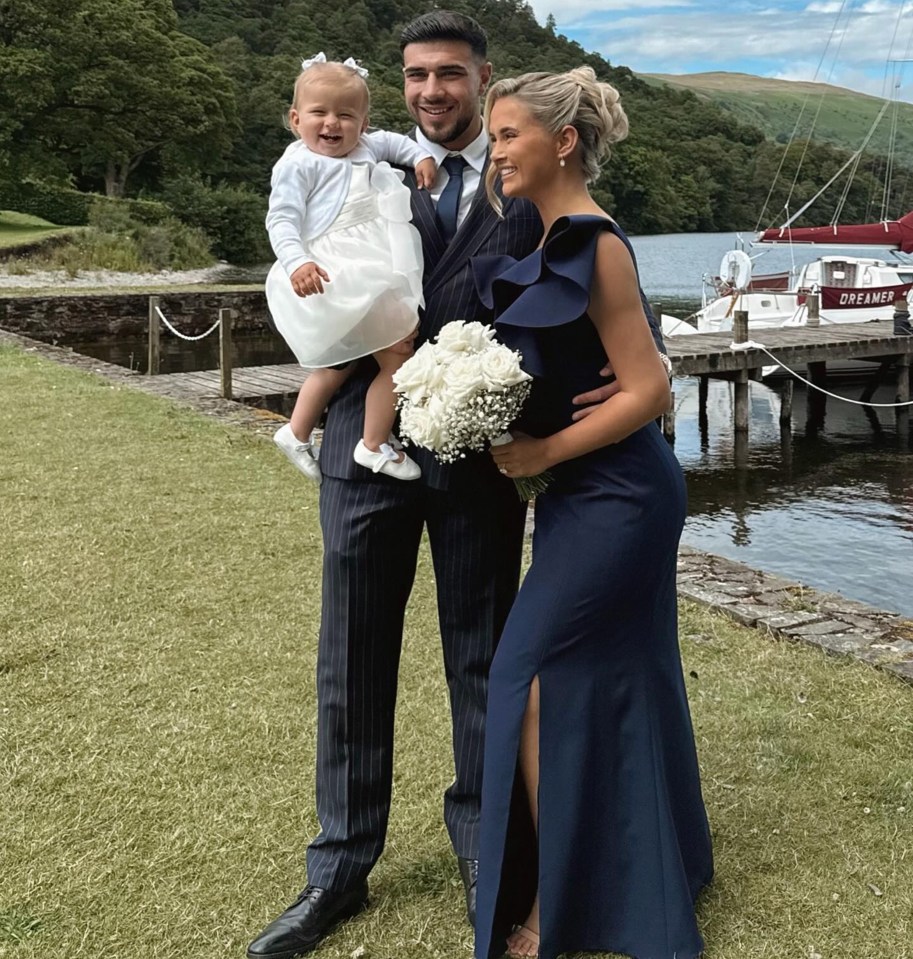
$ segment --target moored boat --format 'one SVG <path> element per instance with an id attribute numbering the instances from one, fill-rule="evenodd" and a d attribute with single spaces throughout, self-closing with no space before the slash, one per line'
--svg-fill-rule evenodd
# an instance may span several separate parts
<path id="1" fill-rule="evenodd" d="M 664 335 L 679 335 L 691 332 L 722 332 L 732 329 L 732 315 L 737 309 L 749 312 L 749 331 L 786 326 L 801 326 L 807 323 L 809 293 L 818 294 L 820 324 L 855 323 L 892 318 L 895 302 L 908 296 L 913 284 L 913 259 L 906 258 L 890 262 L 884 259 L 839 254 L 822 256 L 799 267 L 795 273 L 783 273 L 760 277 L 751 277 L 749 256 L 741 251 L 731 251 L 724 256 L 719 277 L 705 278 L 704 306 L 686 321 L 664 315 L 662 319 Z"/>

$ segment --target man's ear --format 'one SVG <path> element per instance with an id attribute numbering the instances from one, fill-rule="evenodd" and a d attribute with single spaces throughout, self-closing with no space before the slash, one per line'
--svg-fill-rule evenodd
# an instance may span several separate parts
<path id="1" fill-rule="evenodd" d="M 480 67 L 480 84 L 479 95 L 482 96 L 485 92 L 490 82 L 493 70 L 492 62 L 487 62 Z"/>

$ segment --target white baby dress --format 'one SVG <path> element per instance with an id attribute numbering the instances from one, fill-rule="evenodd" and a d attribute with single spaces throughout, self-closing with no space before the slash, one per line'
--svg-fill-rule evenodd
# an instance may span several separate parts
<path id="1" fill-rule="evenodd" d="M 308 257 L 325 270 L 331 280 L 324 283 L 324 293 L 300 297 L 294 292 L 288 275 L 278 261 L 271 267 L 266 282 L 267 303 L 277 327 L 301 365 L 311 369 L 338 365 L 392 346 L 410 334 L 418 324 L 418 309 L 423 305 L 422 288 L 423 261 L 420 236 L 411 223 L 410 193 L 402 182 L 402 174 L 385 162 L 374 164 L 352 162 L 350 187 L 343 205 L 329 229 L 307 242 Z"/>

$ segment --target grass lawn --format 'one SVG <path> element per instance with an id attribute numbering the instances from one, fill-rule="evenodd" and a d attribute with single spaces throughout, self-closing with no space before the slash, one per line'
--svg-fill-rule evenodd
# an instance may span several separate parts
<path id="1" fill-rule="evenodd" d="M 49 237 L 68 234 L 78 231 L 79 227 L 60 227 L 39 218 L 25 214 L 0 210 L 0 251 L 10 251 L 22 246 L 26 246 Z"/>
<path id="2" fill-rule="evenodd" d="M 249 940 L 302 886 L 304 843 L 313 834 L 314 678 L 320 547 L 315 491 L 266 441 L 141 394 L 0 346 L 0 909 L 0 957 L 7 959 L 240 959 Z M 717 879 L 699 903 L 708 959 L 900 959 L 913 956 L 913 689 L 866 666 L 774 641 L 688 606 L 683 608 L 683 648 L 717 860 Z M 423 553 L 408 618 L 401 677 L 394 807 L 387 849 L 372 877 L 372 908 L 333 935 L 319 955 L 328 959 L 469 959 L 472 937 L 462 917 L 461 890 L 441 820 L 441 795 L 450 775 L 448 724 L 429 558 Z"/>

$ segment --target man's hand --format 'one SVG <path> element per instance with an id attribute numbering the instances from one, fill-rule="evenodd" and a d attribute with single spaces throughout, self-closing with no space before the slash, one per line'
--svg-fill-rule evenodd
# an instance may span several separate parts
<path id="1" fill-rule="evenodd" d="M 617 382 L 613 379 L 610 383 L 591 391 L 575 396 L 572 400 L 573 405 L 581 405 L 585 407 L 577 411 L 572 416 L 572 420 L 577 421 L 583 419 L 594 411 L 600 404 L 619 392 L 620 388 Z M 607 363 L 605 367 L 600 371 L 600 375 L 607 378 L 615 375 L 614 374 L 611 364 Z"/>
<path id="2" fill-rule="evenodd" d="M 415 172 L 416 182 L 418 189 L 430 189 L 434 184 L 437 172 L 437 165 L 433 158 L 427 157 L 415 164 Z"/>
<path id="3" fill-rule="evenodd" d="M 324 291 L 323 282 L 331 282 L 328 274 L 314 262 L 309 261 L 294 271 L 290 278 L 292 286 L 296 294 L 303 297 L 313 294 L 322 294 Z"/>

